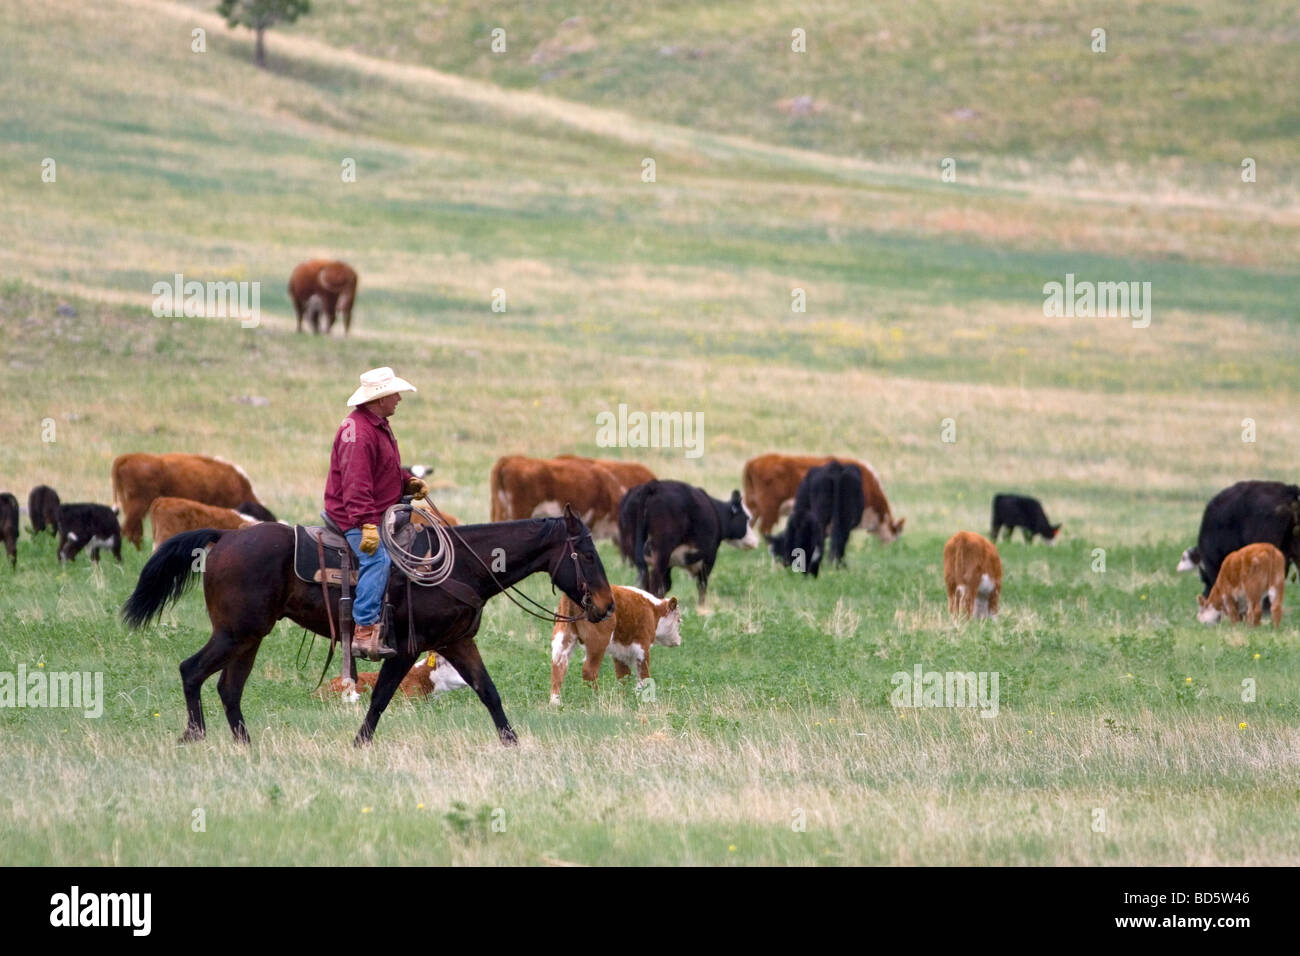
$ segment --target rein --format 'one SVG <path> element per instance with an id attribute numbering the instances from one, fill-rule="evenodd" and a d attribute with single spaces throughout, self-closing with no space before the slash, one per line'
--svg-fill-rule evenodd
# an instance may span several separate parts
<path id="1" fill-rule="evenodd" d="M 527 614 L 544 621 L 571 623 L 585 618 L 584 614 L 571 616 L 563 615 L 530 597 L 515 586 L 503 584 L 485 561 L 465 540 L 452 524 L 446 523 L 446 518 L 431 501 L 426 500 L 426 506 L 443 524 L 446 531 L 456 538 L 483 568 L 502 593 L 513 603 Z M 588 592 L 585 576 L 581 570 L 576 549 L 577 536 L 566 535 L 566 548 L 574 565 L 576 580 L 584 595 Z M 562 552 L 549 569 L 552 582 L 564 558 Z M 512 596 L 512 591 L 525 601 L 545 612 L 541 615 Z"/>

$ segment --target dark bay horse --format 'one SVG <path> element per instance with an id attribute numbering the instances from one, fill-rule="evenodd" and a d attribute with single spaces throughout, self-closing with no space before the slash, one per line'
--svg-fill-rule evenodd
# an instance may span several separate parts
<path id="1" fill-rule="evenodd" d="M 301 581 L 293 571 L 294 531 L 290 526 L 267 522 L 231 531 L 204 529 L 178 535 L 165 542 L 147 563 L 121 614 L 133 629 L 145 625 L 185 591 L 195 571 L 201 570 L 212 635 L 205 646 L 179 665 L 189 717 L 182 741 L 201 740 L 206 734 L 199 691 L 206 679 L 219 670 L 218 692 L 235 739 L 246 743 L 250 740 L 239 702 L 261 642 L 281 617 L 328 637 L 331 629 L 320 585 Z M 418 644 L 448 659 L 490 712 L 503 744 L 517 741 L 474 640 L 481 621 L 482 603 L 535 572 L 549 572 L 553 584 L 582 608 L 588 621 L 599 622 L 613 612 L 613 595 L 586 525 L 567 507 L 563 516 L 457 527 L 451 540 L 456 554 L 452 577 L 479 597 L 476 607 L 438 587 L 410 587 Z M 408 613 L 405 587 L 392 587 L 397 655 L 384 661 L 372 693 L 370 707 L 354 742 L 361 746 L 373 738 L 377 722 L 418 655 L 406 647 Z M 331 588 L 331 614 L 338 620 L 338 588 Z"/>

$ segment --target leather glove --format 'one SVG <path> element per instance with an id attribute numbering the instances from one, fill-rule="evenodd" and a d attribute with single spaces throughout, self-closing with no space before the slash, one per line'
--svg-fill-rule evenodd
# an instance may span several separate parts
<path id="1" fill-rule="evenodd" d="M 406 489 L 406 493 L 416 500 L 423 500 L 426 496 L 428 492 L 428 485 L 422 479 L 413 477 L 407 480 Z"/>
<path id="2" fill-rule="evenodd" d="M 358 549 L 365 554 L 369 555 L 374 554 L 378 547 L 379 543 L 379 536 L 376 524 L 364 524 L 362 527 L 362 538 Z"/>

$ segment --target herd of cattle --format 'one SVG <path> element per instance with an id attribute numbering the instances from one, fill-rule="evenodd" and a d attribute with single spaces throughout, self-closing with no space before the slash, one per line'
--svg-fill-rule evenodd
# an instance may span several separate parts
<path id="1" fill-rule="evenodd" d="M 867 463 L 847 458 L 766 454 L 745 463 L 741 488 L 722 500 L 684 482 L 659 479 L 641 463 L 563 455 L 549 460 L 509 455 L 496 461 L 489 475 L 491 521 L 559 516 L 568 505 L 583 518 L 595 538 L 609 538 L 637 571 L 637 588 L 620 588 L 629 611 L 603 625 L 557 624 L 552 647 L 552 696 L 556 700 L 574 642 L 588 647 L 583 676 L 591 682 L 607 650 L 621 676 L 634 666 L 642 679 L 648 677 L 650 644 L 679 644 L 677 599 L 667 597 L 673 568 L 684 568 L 695 580 L 701 605 L 722 543 L 749 550 L 765 535 L 772 557 L 789 567 L 816 577 L 824 555 L 842 566 L 850 533 L 861 528 L 888 544 L 900 537 L 905 519 L 895 519 L 876 471 Z M 197 455 L 132 453 L 117 457 L 112 466 L 113 506 L 91 503 L 62 504 L 53 488 L 41 484 L 29 493 L 27 512 L 33 534 L 57 533 L 59 561 L 70 561 L 86 547 L 95 562 L 106 548 L 121 562 L 121 538 L 141 547 L 145 517 L 152 523 L 154 548 L 174 535 L 203 528 L 234 529 L 276 518 L 257 498 L 243 468 L 220 459 Z M 1280 623 L 1286 570 L 1300 563 L 1300 486 L 1273 481 L 1242 481 L 1218 493 L 1205 508 L 1196 545 L 1185 550 L 1177 570 L 1198 569 L 1204 583 L 1197 618 L 1210 624 L 1222 616 L 1257 624 L 1266 611 Z M 978 618 L 997 614 L 1003 579 L 996 541 L 1003 530 L 1056 542 L 1061 525 L 1051 525 L 1037 499 L 1001 493 L 993 499 L 990 539 L 967 530 L 954 534 L 944 546 L 943 563 L 950 612 Z M 14 494 L 0 492 L 0 535 L 14 567 L 20 510 Z M 770 534 L 784 515 L 789 517 L 780 534 Z M 426 468 L 406 469 L 418 477 Z"/>

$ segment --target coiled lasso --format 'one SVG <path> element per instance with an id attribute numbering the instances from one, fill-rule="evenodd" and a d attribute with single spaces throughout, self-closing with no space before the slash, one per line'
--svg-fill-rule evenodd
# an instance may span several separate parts
<path id="1" fill-rule="evenodd" d="M 385 513 L 380 528 L 380 538 L 392 562 L 415 584 L 427 587 L 439 586 L 451 576 L 455 565 L 455 555 L 450 535 L 444 522 L 432 511 L 423 507 L 419 507 L 437 541 L 436 547 L 430 555 L 422 556 L 407 550 L 397 543 L 395 535 L 395 524 L 398 514 L 411 512 L 417 507 L 414 503 L 407 505 L 399 503 L 390 507 Z"/>

